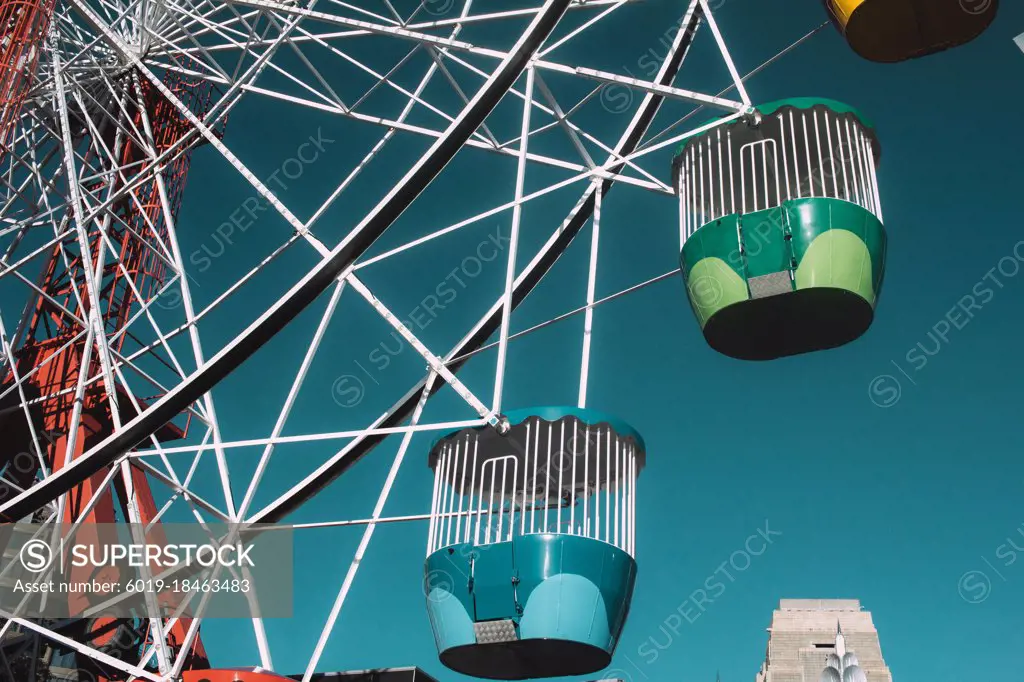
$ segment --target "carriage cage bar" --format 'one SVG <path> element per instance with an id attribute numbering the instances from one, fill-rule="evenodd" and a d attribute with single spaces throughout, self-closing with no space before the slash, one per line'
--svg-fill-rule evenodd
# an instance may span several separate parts
<path id="1" fill-rule="evenodd" d="M 430 450 L 429 463 L 435 474 L 426 566 L 427 608 L 442 664 L 458 672 L 489 679 L 523 679 L 586 674 L 604 669 L 609 664 L 628 612 L 636 576 L 635 547 L 636 479 L 645 462 L 644 442 L 637 432 L 619 419 L 588 409 L 550 407 L 507 413 L 511 428 L 504 436 L 487 427 L 464 429 L 439 438 Z"/>
<path id="2" fill-rule="evenodd" d="M 673 160 L 673 181 L 679 197 L 681 264 L 689 300 L 709 345 L 724 354 L 741 359 L 764 360 L 840 346 L 859 337 L 870 326 L 883 278 L 886 243 L 876 173 L 880 149 L 873 125 L 852 107 L 826 99 L 799 98 L 780 101 L 758 107 L 754 115 L 719 125 L 684 141 Z"/>

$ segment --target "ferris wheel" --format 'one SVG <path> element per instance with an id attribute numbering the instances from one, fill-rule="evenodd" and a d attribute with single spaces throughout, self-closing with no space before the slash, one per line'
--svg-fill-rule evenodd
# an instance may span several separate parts
<path id="1" fill-rule="evenodd" d="M 0 512 L 7 523 L 32 522 L 36 533 L 58 546 L 95 524 L 130 522 L 151 536 L 180 508 L 204 524 L 223 524 L 228 543 L 283 522 L 387 439 L 399 439 L 398 451 L 340 588 L 331 574 L 320 591 L 335 594 L 329 616 L 309 649 L 303 680 L 313 678 L 415 434 L 431 433 L 432 505 L 417 521 L 425 524 L 425 573 L 452 571 L 466 579 L 427 587 L 427 611 L 442 664 L 483 679 L 524 679 L 596 673 L 608 666 L 627 617 L 636 574 L 636 484 L 646 462 L 646 442 L 624 415 L 607 414 L 588 402 L 595 306 L 664 279 L 678 277 L 706 341 L 718 352 L 741 359 L 764 360 L 837 347 L 868 331 L 884 276 L 886 237 L 877 173 L 882 141 L 869 117 L 852 105 L 808 96 L 753 103 L 709 1 L 555 0 L 524 2 L 345 0 L 2 0 L 1 88 L 0 333 L 4 366 L 0 397 Z M 58 666 L 100 680 L 271 682 L 279 678 L 258 598 L 246 601 L 258 658 L 252 670 L 214 671 L 199 633 L 208 601 L 193 594 L 170 616 L 156 591 L 143 589 L 132 619 L 89 601 L 56 618 L 31 617 L 2 603 L 4 663 L 0 679 L 46 679 Z M 323 355 L 330 327 L 369 314 L 426 367 L 425 375 L 370 422 L 292 434 L 287 429 Z M 993 21 L 997 2 L 941 2 L 922 24 L 910 4 L 872 0 L 827 0 L 831 20 L 859 54 L 882 62 L 917 57 L 973 39 Z M 510 226 L 472 261 L 496 262 L 503 274 L 473 322 L 445 345 L 401 315 L 411 300 L 430 310 L 460 303 L 456 284 L 431 281 L 399 300 L 373 270 L 422 260 L 498 217 Z M 679 268 L 599 299 L 602 208 L 619 186 L 673 205 L 678 214 Z M 571 317 L 583 319 L 576 404 L 510 409 L 505 396 L 509 345 L 522 335 Z M 304 314 L 317 316 L 280 393 L 250 397 L 278 405 L 273 424 L 227 424 L 212 391 Z M 247 193 L 201 249 L 187 254 L 181 204 L 187 177 L 214 163 Z M 245 160 L 256 143 L 233 137 L 231 118 L 249 106 L 272 107 L 282 136 L 304 116 L 323 123 L 269 176 Z M 588 255 L 578 303 L 556 318 L 514 333 L 513 314 L 573 244 Z M 471 211 L 452 205 L 425 227 L 401 222 L 412 206 L 464 160 L 514 169 L 512 183 L 480 181 Z M 602 60 L 602 46 L 652 5 L 673 22 L 660 59 L 639 77 Z M 257 221 L 268 245 L 241 268 L 197 294 L 199 276 Z M 344 169 L 332 162 L 328 190 L 303 214 L 288 191 L 333 144 L 350 148 Z M 267 495 L 268 473 L 283 444 L 307 444 L 317 460 L 284 490 Z M 698 43 L 728 80 L 712 92 L 687 82 L 686 60 Z M 426 402 L 447 386 L 463 418 L 427 422 Z M 564 210 L 539 239 L 523 216 L 557 198 Z M 228 454 L 240 447 L 258 448 L 257 464 L 240 474 Z M 471 362 L 490 362 L 487 385 L 461 379 L 458 371 Z M 225 316 L 232 318 L 231 333 L 205 331 Z M 338 400 L 365 385 L 332 385 Z M 201 464 L 214 474 L 201 485 L 195 474 Z M 824 22 L 784 50 L 792 49 L 828 24 Z"/>

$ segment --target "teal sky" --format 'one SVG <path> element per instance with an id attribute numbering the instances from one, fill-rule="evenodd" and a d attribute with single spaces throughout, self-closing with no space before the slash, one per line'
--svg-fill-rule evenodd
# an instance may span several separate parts
<path id="1" fill-rule="evenodd" d="M 764 657 L 767 624 L 780 598 L 858 598 L 873 614 L 887 661 L 897 679 L 959 682 L 1003 674 L 1006 652 L 1023 648 L 1024 558 L 1006 554 L 1008 537 L 1024 548 L 1024 466 L 1020 458 L 1020 339 L 1024 330 L 1024 275 L 984 279 L 1024 236 L 1019 211 L 1021 94 L 1024 57 L 1011 39 L 1024 30 L 1024 8 L 1005 2 L 996 23 L 980 40 L 954 51 L 898 65 L 869 64 L 852 53 L 831 27 L 748 83 L 754 102 L 810 95 L 844 100 L 874 119 L 883 145 L 880 182 L 889 243 L 887 274 L 875 324 L 861 340 L 840 349 L 756 365 L 719 356 L 704 344 L 678 279 L 671 279 L 597 309 L 589 405 L 628 419 L 647 440 L 649 465 L 639 481 L 638 588 L 612 667 L 630 682 L 751 679 Z M 438 663 L 421 593 L 426 523 L 378 527 L 320 667 L 322 671 L 415 665 L 446 682 L 459 678 Z M 396 348 L 387 328 L 364 303 L 346 292 L 285 433 L 296 434 L 358 427 L 381 412 L 421 374 L 423 362 L 407 347 L 381 369 L 380 343 Z M 460 264 L 490 237 L 510 228 L 508 212 L 366 273 L 365 280 L 396 313 L 407 317 L 446 277 L 459 296 L 421 331 L 425 342 L 440 353 L 450 347 L 497 296 L 504 276 L 504 254 L 470 278 Z M 305 219 L 371 143 L 365 127 L 251 97 L 231 118 L 226 141 L 265 179 L 318 127 L 334 142 L 281 196 Z M 668 198 L 619 185 L 604 204 L 599 297 L 677 266 L 676 202 Z M 279 672 L 301 672 L 363 530 L 309 530 L 295 540 L 296 617 L 266 623 Z M 227 438 L 266 436 L 325 302 L 324 298 L 215 392 Z M 465 150 L 374 250 L 383 249 L 510 199 L 515 160 Z M 581 317 L 512 343 L 505 405 L 572 404 L 578 387 Z M 749 0 L 727 0 L 715 14 L 743 74 L 825 19 L 820 4 L 807 0 L 779 12 Z M 623 12 L 614 32 L 600 32 L 563 57 L 608 70 L 648 76 L 680 2 L 649 2 Z M 209 235 L 250 192 L 208 148 L 198 153 L 181 219 L 184 252 L 218 245 Z M 297 521 L 368 517 L 399 442 L 393 438 L 292 518 Z M 338 240 L 426 146 L 422 139 L 400 136 L 355 192 L 335 205 L 315 228 L 326 242 Z M 584 302 L 588 230 L 512 320 L 519 330 Z M 301 244 L 203 329 L 204 338 L 226 338 L 313 263 L 312 250 Z M 199 299 L 208 300 L 287 235 L 286 226 L 265 214 L 197 279 Z M 384 514 L 421 514 L 429 509 L 428 435 L 415 438 Z M 216 664 L 251 665 L 258 661 L 247 622 L 210 621 L 203 631 Z M 279 447 L 260 503 L 283 491 L 333 450 L 329 444 Z M 526 207 L 519 267 L 567 213 L 579 185 Z M 677 85 L 718 92 L 729 80 L 706 33 L 694 48 Z M 936 349 L 934 330 L 963 296 L 985 280 L 994 291 L 988 302 Z M 614 140 L 628 118 L 591 107 L 579 119 L 604 140 Z M 494 353 L 477 358 L 460 376 L 481 396 L 491 395 Z M 343 409 L 332 398 L 332 384 L 344 374 L 360 378 L 366 391 L 358 405 Z M 436 422 L 472 416 L 447 389 L 427 410 Z M 490 120 L 498 137 L 511 137 L 518 128 L 519 105 L 505 102 Z M 701 611 L 690 598 L 731 557 L 719 577 L 726 589 Z M 233 452 L 230 462 L 240 490 L 259 453 L 257 448 Z M 761 556 L 733 555 L 767 523 L 774 541 Z M 560 134 L 542 137 L 533 149 L 569 156 Z M 567 176 L 545 169 L 528 173 L 528 190 Z M 555 92 L 577 93 L 580 83 L 550 76 Z M 656 130 L 687 110 L 677 103 L 662 112 Z M 931 352 L 924 367 L 907 357 L 919 342 Z M 669 178 L 669 156 L 665 154 L 659 177 Z"/>
<path id="2" fill-rule="evenodd" d="M 837 350 L 756 364 L 725 358 L 705 346 L 678 277 L 602 306 L 596 310 L 589 406 L 621 416 L 644 434 L 649 465 L 640 477 L 637 538 L 639 576 L 630 617 L 613 661 L 614 674 L 634 682 L 751 680 L 763 660 L 768 622 L 780 598 L 856 598 L 872 612 L 887 663 L 900 681 L 966 682 L 1005 674 L 1007 652 L 1024 650 L 1024 549 L 1024 539 L 1020 340 L 1024 334 L 1024 235 L 1020 206 L 1024 56 L 1012 39 L 1024 31 L 1024 6 L 1006 1 L 993 27 L 977 41 L 953 51 L 897 65 L 871 64 L 854 55 L 831 27 L 747 83 L 755 103 L 795 96 L 825 96 L 852 104 L 875 122 L 882 146 L 879 180 L 889 244 L 887 272 L 875 323 L 863 338 Z M 426 522 L 379 526 L 320 665 L 321 671 L 417 665 L 444 682 L 459 680 L 438 662 L 421 592 Z M 396 347 L 385 324 L 354 292 L 346 291 L 285 431 L 286 435 L 360 428 L 384 410 L 421 376 L 424 362 L 406 347 L 381 368 L 381 343 Z M 364 282 L 405 320 L 445 280 L 457 291 L 454 300 L 424 327 L 420 338 L 438 354 L 446 352 L 501 293 L 506 255 L 465 270 L 479 245 L 508 232 L 509 212 L 365 271 Z M 225 142 L 263 179 L 310 137 L 332 141 L 279 196 L 305 220 L 378 138 L 377 129 L 251 95 L 230 117 Z M 204 306 L 290 234 L 283 221 L 265 212 L 204 268 L 200 259 L 224 246 L 213 232 L 253 192 L 210 147 L 196 153 L 178 226 L 183 253 L 192 255 L 195 296 Z M 598 297 L 678 267 L 677 202 L 636 188 L 617 186 L 604 203 Z M 362 528 L 304 531 L 294 541 L 295 616 L 266 622 L 277 671 L 301 673 L 361 536 Z M 324 296 L 214 392 L 225 439 L 267 437 L 327 300 Z M 466 149 L 376 246 L 375 253 L 512 199 L 516 161 Z M 504 403 L 509 408 L 576 402 L 582 316 L 511 343 Z M 642 77 L 666 52 L 660 41 L 684 3 L 654 0 L 621 10 L 620 20 L 551 58 Z M 755 0 L 723 0 L 715 13 L 740 72 L 744 74 L 826 19 L 820 2 L 800 0 L 780 11 Z M 315 263 L 314 250 L 298 243 L 200 327 L 210 356 Z M 401 136 L 313 228 L 326 243 L 337 243 L 426 147 L 425 138 Z M 306 522 L 369 516 L 400 441 L 393 437 L 288 520 Z M 585 302 L 588 229 L 512 319 L 517 331 Z M 284 492 L 345 442 L 279 446 L 255 503 L 257 508 Z M 428 434 L 415 437 L 384 513 L 388 516 L 429 512 Z M 578 183 L 524 209 L 520 268 L 563 219 L 582 188 Z M 258 661 L 248 621 L 208 621 L 202 633 L 215 665 L 255 665 Z M 696 44 L 676 85 L 716 93 L 729 82 L 707 33 Z M 623 113 L 609 114 L 593 101 L 578 122 L 611 145 L 640 99 Z M 491 394 L 495 353 L 484 353 L 458 375 L 487 403 Z M 229 454 L 235 494 L 240 500 L 261 448 L 243 448 Z M 473 417 L 447 388 L 426 410 L 429 422 Z M 506 99 L 488 122 L 501 140 L 518 134 L 520 104 Z M 725 590 L 700 610 L 690 598 L 726 562 Z M 981 284 L 993 292 L 971 319 L 946 314 Z M 548 85 L 571 104 L 587 84 L 551 74 Z M 364 42 L 352 51 L 380 64 L 393 59 L 388 42 Z M 773 541 L 759 557 L 739 558 L 748 537 L 767 528 Z M 532 150 L 572 159 L 562 135 L 541 136 Z M 487 28 L 463 37 L 508 46 L 521 26 L 511 23 L 508 36 Z M 530 168 L 527 191 L 569 176 L 561 171 Z M 208 455 L 198 489 L 219 500 L 219 487 Z M 362 396 L 349 407 L 337 381 L 357 376 Z M 440 78 L 428 91 L 452 113 L 457 105 Z M 676 102 L 658 115 L 657 131 L 688 110 Z M 423 58 L 395 78 L 407 85 L 426 67 Z M 670 153 L 645 166 L 668 180 Z M 342 84 L 351 72 L 340 68 L 329 76 Z M 389 111 L 388 94 L 369 109 Z"/>

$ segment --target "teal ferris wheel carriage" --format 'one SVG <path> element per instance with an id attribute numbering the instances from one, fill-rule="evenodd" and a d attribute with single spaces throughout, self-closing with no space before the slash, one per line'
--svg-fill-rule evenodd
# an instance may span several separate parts
<path id="1" fill-rule="evenodd" d="M 831 100 L 800 98 L 779 101 L 757 107 L 753 115 L 713 127 L 684 141 L 673 162 L 673 181 L 679 197 L 681 264 L 690 302 L 708 344 L 725 355 L 743 359 L 763 360 L 840 346 L 861 336 L 871 324 L 883 279 L 886 243 L 876 171 L 881 151 L 873 124 L 852 107 Z"/>
<path id="2" fill-rule="evenodd" d="M 495 679 L 522 679 L 587 674 L 608 666 L 628 613 L 637 571 L 635 557 L 636 479 L 646 460 L 643 440 L 627 423 L 591 409 L 551 407 L 508 413 L 510 428 L 506 434 L 484 427 L 461 430 L 436 440 L 428 458 L 435 475 L 432 509 L 425 571 L 428 613 L 442 663 L 454 670 L 472 676 Z"/>

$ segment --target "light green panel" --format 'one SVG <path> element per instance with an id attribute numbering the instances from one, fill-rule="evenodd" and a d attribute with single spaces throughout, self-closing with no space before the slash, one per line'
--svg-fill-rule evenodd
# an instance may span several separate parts
<path id="1" fill-rule="evenodd" d="M 796 286 L 798 290 L 813 287 L 828 287 L 844 289 L 858 294 L 874 307 L 876 298 L 872 280 L 872 259 L 866 245 L 857 235 L 843 229 L 833 229 L 816 237 L 806 251 L 795 273 Z"/>
<path id="2" fill-rule="evenodd" d="M 715 257 L 709 257 L 701 260 L 689 268 L 687 279 L 687 290 L 691 305 L 702 328 L 711 316 L 725 307 L 748 299 L 747 283 L 722 259 Z"/>

